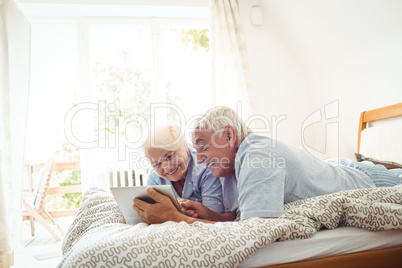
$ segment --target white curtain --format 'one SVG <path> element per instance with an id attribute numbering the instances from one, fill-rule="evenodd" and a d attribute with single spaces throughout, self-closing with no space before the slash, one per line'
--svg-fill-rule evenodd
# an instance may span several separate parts
<path id="1" fill-rule="evenodd" d="M 0 103 L 0 252 L 3 254 L 11 253 L 15 247 L 20 241 L 19 228 L 22 221 L 21 208 L 22 183 L 24 163 L 24 154 L 25 134 L 28 104 L 29 90 L 29 66 L 30 44 L 30 25 L 28 21 L 21 12 L 16 2 L 12 0 L 0 0 Z"/>
<path id="2" fill-rule="evenodd" d="M 252 113 L 251 93 L 250 90 L 251 86 L 248 77 L 248 70 L 249 70 L 244 33 L 242 32 L 239 5 L 238 0 L 211 0 L 210 4 L 211 10 L 211 31 L 210 46 L 212 62 L 212 87 L 214 96 L 213 101 L 213 105 L 223 105 L 231 107 L 241 114 L 245 121 Z M 241 112 L 238 105 L 241 105 Z"/>

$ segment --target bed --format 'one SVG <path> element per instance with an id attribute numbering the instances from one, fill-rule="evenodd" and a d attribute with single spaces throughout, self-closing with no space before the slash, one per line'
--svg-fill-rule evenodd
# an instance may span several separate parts
<path id="1" fill-rule="evenodd" d="M 85 192 L 78 214 L 67 232 L 62 245 L 63 258 L 58 267 L 269 267 L 354 267 L 358 266 L 375 267 L 400 267 L 402 263 L 402 184 L 392 187 L 351 190 L 294 202 L 285 205 L 285 213 L 278 219 L 268 219 L 254 218 L 242 221 L 211 224 L 197 223 L 192 224 L 168 222 L 156 225 L 138 224 L 134 226 L 126 225 L 124 219 L 111 194 L 106 190 L 99 188 L 92 188 Z M 370 122 L 392 117 L 402 116 L 402 103 L 362 113 L 359 129 L 359 145 L 358 152 L 368 157 L 380 159 L 375 155 L 371 155 L 367 148 L 360 150 Z M 397 162 L 397 159 L 383 159 Z"/>

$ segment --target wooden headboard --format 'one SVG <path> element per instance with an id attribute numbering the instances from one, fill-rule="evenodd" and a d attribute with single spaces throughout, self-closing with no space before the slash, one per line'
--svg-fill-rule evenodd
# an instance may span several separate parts
<path id="1" fill-rule="evenodd" d="M 402 116 L 402 103 L 398 103 L 398 104 L 388 106 L 368 111 L 365 111 L 361 113 L 359 125 L 358 136 L 357 152 L 360 153 L 361 133 L 367 126 L 367 123 L 376 121 L 395 117 Z"/>

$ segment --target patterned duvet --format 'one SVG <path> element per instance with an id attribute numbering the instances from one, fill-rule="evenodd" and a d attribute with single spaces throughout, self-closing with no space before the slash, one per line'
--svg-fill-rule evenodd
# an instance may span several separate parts
<path id="1" fill-rule="evenodd" d="M 156 225 L 138 224 L 134 226 L 126 225 L 123 217 L 112 195 L 99 188 L 92 188 L 85 192 L 78 214 L 67 232 L 62 245 L 63 258 L 58 267 L 236 267 L 260 248 L 274 242 L 295 239 L 305 239 L 315 234 L 322 228 L 333 229 L 341 225 L 359 227 L 374 231 L 381 230 L 402 229 L 402 185 L 396 187 L 353 190 L 298 201 L 285 205 L 285 212 L 279 219 L 268 219 L 254 218 L 238 222 L 231 222 L 208 224 L 198 222 L 193 224 L 168 222 Z"/>

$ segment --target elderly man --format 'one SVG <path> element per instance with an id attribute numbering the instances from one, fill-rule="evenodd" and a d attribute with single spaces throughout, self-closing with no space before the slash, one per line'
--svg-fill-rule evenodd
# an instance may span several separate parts
<path id="1" fill-rule="evenodd" d="M 208 166 L 216 178 L 225 177 L 222 181 L 224 202 L 229 200 L 238 204 L 241 220 L 254 217 L 276 218 L 282 214 L 284 204 L 294 201 L 345 190 L 364 188 L 372 188 L 377 187 L 369 173 L 356 168 L 343 165 L 335 165 L 318 159 L 303 150 L 288 144 L 263 136 L 255 134 L 250 130 L 232 109 L 225 107 L 216 107 L 206 112 L 198 121 L 193 136 L 193 142 L 197 152 L 197 161 Z M 154 205 L 147 204 L 139 200 L 135 200 L 134 207 L 142 219 L 148 223 L 168 221 L 184 221 L 191 223 L 195 221 L 211 222 L 220 221 L 219 213 L 210 210 L 198 202 L 186 201 L 181 204 L 187 215 L 181 214 L 174 209 L 167 198 L 158 194 L 152 189 L 148 189 L 149 195 L 158 202 Z M 158 215 L 156 220 L 154 215 Z"/>

